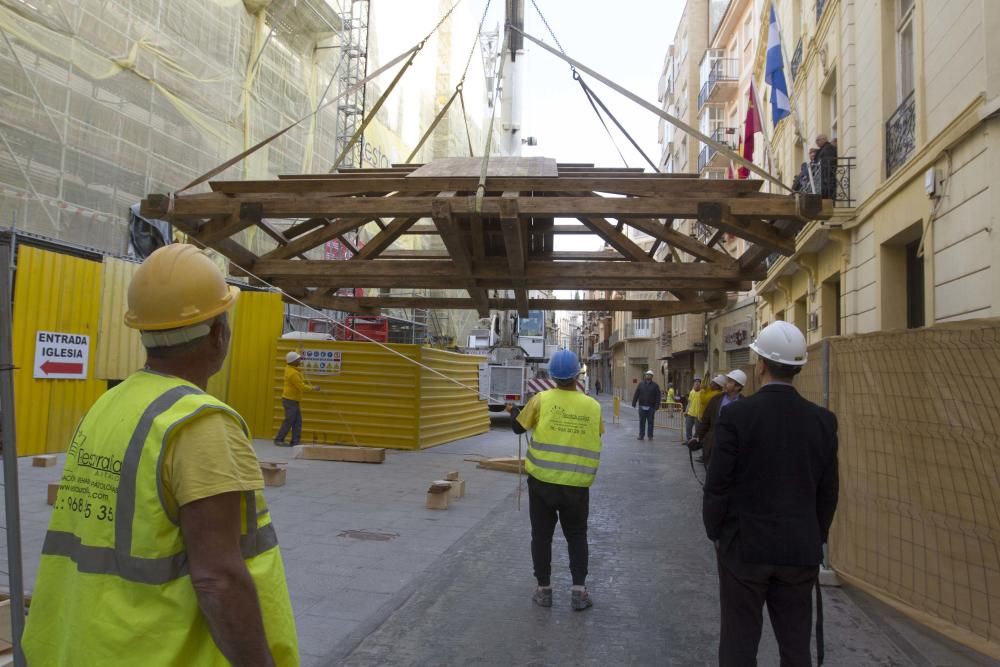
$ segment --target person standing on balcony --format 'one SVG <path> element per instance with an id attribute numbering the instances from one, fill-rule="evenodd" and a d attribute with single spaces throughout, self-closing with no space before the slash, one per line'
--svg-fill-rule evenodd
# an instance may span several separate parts
<path id="1" fill-rule="evenodd" d="M 653 380 L 654 374 L 653 370 L 646 370 L 643 381 L 639 383 L 634 393 L 632 401 L 632 408 L 638 407 L 639 415 L 639 433 L 637 440 L 643 440 L 646 434 L 649 440 L 653 439 L 655 413 L 661 402 L 661 390 L 658 384 Z"/>
<path id="2" fill-rule="evenodd" d="M 817 162 L 817 158 L 818 148 L 810 148 L 808 152 L 809 158 L 809 162 L 803 162 L 800 167 L 800 172 L 793 178 L 792 190 L 796 192 L 804 191 L 811 192 L 810 181 L 810 176 L 809 172 Z"/>
<path id="3" fill-rule="evenodd" d="M 836 191 L 835 179 L 837 156 L 837 149 L 836 145 L 830 142 L 825 134 L 819 134 L 816 138 L 816 145 L 818 149 L 817 156 L 817 161 L 819 165 L 820 183 L 819 182 L 821 196 L 825 199 L 834 199 Z"/>

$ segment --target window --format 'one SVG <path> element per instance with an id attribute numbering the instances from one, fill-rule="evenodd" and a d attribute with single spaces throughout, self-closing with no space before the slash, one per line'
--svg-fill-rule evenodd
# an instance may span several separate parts
<path id="1" fill-rule="evenodd" d="M 897 0 L 896 46 L 897 56 L 897 103 L 902 103 L 914 89 L 914 59 L 915 55 L 914 42 L 914 23 L 913 19 L 915 0 Z"/>
<path id="2" fill-rule="evenodd" d="M 924 257 L 918 257 L 917 252 L 919 248 L 923 222 L 916 222 L 881 246 L 880 261 L 881 322 L 883 329 L 922 327 L 925 323 L 925 284 Z"/>
<path id="3" fill-rule="evenodd" d="M 838 136 L 837 78 L 835 70 L 829 77 L 823 88 L 821 95 L 821 105 L 820 109 L 822 126 L 821 131 L 829 136 L 827 137 L 832 140 Z"/>
<path id="4" fill-rule="evenodd" d="M 634 335 L 637 337 L 646 337 L 651 336 L 651 319 L 637 319 L 633 321 Z"/>

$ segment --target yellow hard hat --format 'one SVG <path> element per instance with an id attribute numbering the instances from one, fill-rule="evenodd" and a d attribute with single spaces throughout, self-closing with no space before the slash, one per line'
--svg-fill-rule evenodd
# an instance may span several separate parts
<path id="1" fill-rule="evenodd" d="M 159 331 L 178 328 L 208 321 L 231 308 L 238 298 L 239 289 L 228 285 L 219 269 L 207 255 L 190 244 L 171 244 L 155 251 L 144 261 L 131 280 L 128 292 L 128 311 L 124 318 L 126 326 L 145 331 Z"/>

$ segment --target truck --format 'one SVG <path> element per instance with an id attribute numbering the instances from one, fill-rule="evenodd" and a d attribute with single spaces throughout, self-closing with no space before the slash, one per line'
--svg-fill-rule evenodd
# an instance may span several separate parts
<path id="1" fill-rule="evenodd" d="M 532 393 L 528 383 L 544 372 L 541 367 L 547 363 L 545 340 L 546 336 L 545 312 L 541 310 L 530 310 L 527 317 L 519 317 L 515 311 L 500 311 L 491 315 L 488 326 L 474 329 L 470 332 L 467 349 L 470 353 L 486 355 L 488 360 L 479 366 L 480 399 L 487 401 L 488 409 L 493 412 L 502 411 L 507 403 L 523 407 Z"/>

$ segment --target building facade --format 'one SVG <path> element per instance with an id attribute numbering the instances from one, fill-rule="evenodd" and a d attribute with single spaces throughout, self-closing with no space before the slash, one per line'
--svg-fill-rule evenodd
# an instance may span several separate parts
<path id="1" fill-rule="evenodd" d="M 798 113 L 780 122 L 770 139 L 777 172 L 789 183 L 819 133 L 837 140 L 837 162 L 830 185 L 837 207 L 832 222 L 807 226 L 798 237 L 796 255 L 774 261 L 767 279 L 760 284 L 759 325 L 778 319 L 790 320 L 806 331 L 810 342 L 832 335 L 915 327 L 970 318 L 996 316 L 1000 307 L 1000 239 L 992 232 L 1000 195 L 993 173 L 1000 160 L 1000 48 L 988 38 L 1000 25 L 1000 6 L 996 3 L 943 3 L 924 0 L 894 0 L 878 3 L 838 0 L 804 3 L 797 0 L 775 0 L 788 60 L 791 100 Z M 764 61 L 763 47 L 758 49 L 756 71 L 762 79 Z"/>

